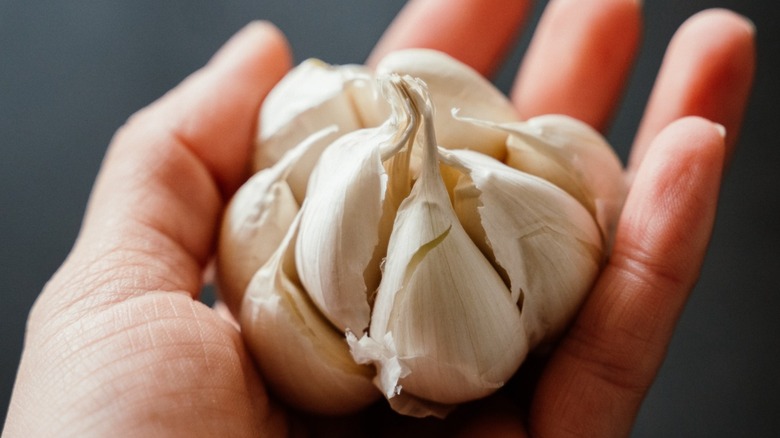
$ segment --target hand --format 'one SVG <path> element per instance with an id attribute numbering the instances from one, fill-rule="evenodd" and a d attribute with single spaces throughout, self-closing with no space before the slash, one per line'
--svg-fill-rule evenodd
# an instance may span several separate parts
<path id="1" fill-rule="evenodd" d="M 283 36 L 266 24 L 252 24 L 236 36 L 205 67 L 159 101 L 133 117 L 114 138 L 97 181 L 79 237 L 68 259 L 43 291 L 30 316 L 25 349 L 6 424 L 7 436 L 103 436 L 115 433 L 144 436 L 283 436 L 297 428 L 299 418 L 269 399 L 236 329 L 215 311 L 195 301 L 213 246 L 214 234 L 224 202 L 244 179 L 257 111 L 266 93 L 291 65 Z M 457 432 L 499 436 L 557 435 L 627 436 L 641 402 L 660 365 L 677 318 L 698 274 L 712 227 L 722 171 L 734 145 L 751 82 L 753 67 L 753 32 L 744 19 L 725 11 L 707 11 L 686 22 L 671 44 L 638 133 L 626 175 L 633 184 L 620 222 L 612 257 L 572 327 L 541 370 L 525 413 L 504 393 L 485 409 L 478 404 L 465 408 Z M 523 118 L 551 112 L 573 115 L 603 130 L 614 111 L 636 50 L 640 24 L 639 5 L 631 0 L 554 0 L 545 12 L 511 94 Z M 425 45 L 449 52 L 487 75 L 495 68 L 529 8 L 527 1 L 415 0 L 408 5 L 377 46 L 369 62 L 396 48 Z M 725 141 L 717 126 L 705 118 L 726 127 Z"/>
<path id="2" fill-rule="evenodd" d="M 211 257 L 214 235 L 225 200 L 244 179 L 260 104 L 265 95 L 290 67 L 290 55 L 283 36 L 268 24 L 252 24 L 240 32 L 203 68 L 157 102 L 132 117 L 115 135 L 94 187 L 81 231 L 70 255 L 42 292 L 29 317 L 26 342 L 5 427 L 8 437 L 81 436 L 242 436 L 255 435 L 282 436 L 286 421 L 280 411 L 271 406 L 238 331 L 214 311 L 195 300 L 201 288 L 204 268 Z"/>

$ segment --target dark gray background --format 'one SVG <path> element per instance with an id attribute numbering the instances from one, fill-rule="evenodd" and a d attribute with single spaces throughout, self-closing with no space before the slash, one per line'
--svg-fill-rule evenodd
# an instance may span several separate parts
<path id="1" fill-rule="evenodd" d="M 298 61 L 312 55 L 333 63 L 361 62 L 403 2 L 399 0 L 376 2 L 356 0 L 257 1 L 155 0 L 0 0 L 0 282 L 0 410 L 6 411 L 23 342 L 25 317 L 36 295 L 65 256 L 75 238 L 91 185 L 112 132 L 133 112 L 157 98 L 202 64 L 234 32 L 251 19 L 262 18 L 275 22 L 288 35 Z M 716 6 L 731 8 L 753 19 L 758 29 L 758 72 L 737 155 L 725 181 L 715 233 L 700 282 L 685 311 L 661 373 L 639 416 L 634 435 L 638 437 L 677 436 L 770 436 L 780 431 L 780 374 L 779 370 L 780 240 L 780 156 L 777 133 L 780 95 L 777 76 L 780 60 L 780 8 L 771 0 L 652 0 L 645 3 L 644 45 L 621 112 L 609 136 L 624 159 L 667 42 L 676 28 L 695 11 Z M 507 90 L 530 33 L 525 32 L 496 83 Z M 546 2 L 536 4 L 533 25 Z"/>

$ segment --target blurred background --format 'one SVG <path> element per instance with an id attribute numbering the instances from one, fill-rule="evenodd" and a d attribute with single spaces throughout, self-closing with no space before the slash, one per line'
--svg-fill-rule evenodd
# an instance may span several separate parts
<path id="1" fill-rule="evenodd" d="M 288 35 L 298 61 L 314 56 L 332 63 L 360 63 L 404 2 L 400 0 L 369 2 L 358 0 L 237 0 L 223 2 L 200 0 L 74 0 L 52 1 L 0 0 L 0 298 L 0 411 L 5 416 L 22 348 L 26 316 L 40 289 L 64 259 L 76 236 L 91 185 L 113 132 L 134 112 L 157 98 L 207 61 L 212 53 L 237 30 L 252 19 L 270 19 Z M 780 68 L 780 6 L 769 0 L 654 0 L 646 3 L 643 45 L 621 111 L 608 136 L 624 160 L 666 46 L 676 28 L 693 13 L 709 7 L 728 7 L 751 18 L 758 28 L 758 71 L 738 150 L 725 181 L 714 235 L 699 283 L 683 315 L 661 372 L 641 411 L 634 432 L 635 437 L 774 436 L 780 428 L 780 373 L 777 363 L 780 357 L 780 142 L 777 135 L 780 89 L 776 76 Z M 547 1 L 540 1 L 496 83 L 507 92 L 536 22 Z"/>

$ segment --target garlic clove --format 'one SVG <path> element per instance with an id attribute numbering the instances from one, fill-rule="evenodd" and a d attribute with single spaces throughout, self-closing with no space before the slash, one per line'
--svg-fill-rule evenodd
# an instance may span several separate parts
<path id="1" fill-rule="evenodd" d="M 313 175 L 303 208 L 300 235 L 297 241 L 296 260 L 301 281 L 314 301 L 331 322 L 342 330 L 361 332 L 368 326 L 370 313 L 366 271 L 374 257 L 374 251 L 380 240 L 378 229 L 383 217 L 383 209 L 387 178 L 373 130 L 354 131 L 333 144 L 325 151 Z"/>
<path id="2" fill-rule="evenodd" d="M 527 349 L 519 312 L 501 278 L 473 243 L 458 222 L 452 210 L 444 187 L 433 189 L 424 182 L 429 179 L 425 172 L 399 210 L 389 247 L 387 262 L 375 305 L 370 333 L 372 338 L 380 338 L 392 332 L 396 353 L 412 372 L 399 382 L 407 392 L 421 398 L 444 404 L 457 403 L 485 396 L 493 392 L 511 377 L 526 354 Z"/>
<path id="3" fill-rule="evenodd" d="M 397 381 L 380 379 L 385 396 L 402 391 L 435 404 L 453 404 L 487 395 L 507 381 L 519 366 L 527 351 L 520 315 L 501 278 L 471 240 L 459 223 L 440 175 L 436 152 L 436 141 L 430 119 L 430 102 L 425 100 L 424 86 L 410 79 L 403 79 L 418 110 L 424 113 L 418 138 L 425 150 L 422 171 L 409 196 L 401 203 L 390 239 L 386 263 L 374 306 L 368 340 L 361 339 L 364 345 L 373 345 L 373 349 L 361 348 L 361 342 L 351 344 L 354 357 L 375 362 L 380 376 L 385 368 L 398 360 L 410 370 L 407 376 L 399 375 Z"/>
<path id="4" fill-rule="evenodd" d="M 278 250 L 253 278 L 247 289 L 240 318 L 244 338 L 257 362 L 265 380 L 277 396 L 293 406 L 307 411 L 333 415 L 354 412 L 366 406 L 378 398 L 379 394 L 371 382 L 373 372 L 370 368 L 356 364 L 352 359 L 343 335 L 325 320 L 300 286 L 295 277 L 293 252 L 297 226 L 297 222 L 291 228 Z"/>
<path id="5" fill-rule="evenodd" d="M 535 136 L 522 136 L 523 141 L 534 144 L 538 150 L 546 149 L 557 154 L 561 160 L 570 164 L 568 170 L 579 178 L 593 200 L 596 219 L 606 238 L 608 246 L 614 234 L 615 229 L 627 192 L 627 187 L 624 176 L 623 167 L 619 158 L 603 136 L 597 131 L 585 123 L 565 115 L 545 115 L 529 119 L 525 122 Z M 517 133 L 514 138 L 521 141 L 521 135 Z M 534 141 L 533 138 L 542 138 L 542 142 Z M 510 149 L 510 161 L 512 153 Z"/>
<path id="6" fill-rule="evenodd" d="M 336 126 L 329 126 L 309 136 L 293 149 L 289 151 L 276 164 L 253 175 L 236 193 L 226 209 L 222 223 L 217 251 L 217 279 L 220 297 L 234 314 L 238 314 L 240 304 L 247 285 L 254 274 L 270 257 L 279 245 L 297 213 L 305 192 L 299 187 L 306 184 L 308 166 L 312 166 L 324 146 L 337 135 Z"/>
<path id="7" fill-rule="evenodd" d="M 506 155 L 506 134 L 489 128 L 477 127 L 453 117 L 452 110 L 458 110 L 464 116 L 493 121 L 499 123 L 519 120 L 516 110 L 506 96 L 475 70 L 443 53 L 428 49 L 407 49 L 390 53 L 379 62 L 376 69 L 378 75 L 385 75 L 394 73 L 418 78 L 426 83 L 435 109 L 433 119 L 439 145 L 451 149 L 466 149 L 477 150 L 502 161 Z"/>
<path id="8" fill-rule="evenodd" d="M 342 137 L 325 150 L 310 180 L 306 199 L 302 208 L 302 219 L 296 251 L 296 263 L 301 281 L 313 300 L 331 322 L 342 330 L 350 329 L 359 333 L 368 326 L 370 311 L 364 274 L 370 262 L 379 239 L 377 231 L 382 214 L 383 201 L 387 178 L 382 163 L 374 129 L 353 132 Z"/>
<path id="9" fill-rule="evenodd" d="M 356 65 L 332 66 L 314 58 L 301 63 L 288 73 L 271 91 L 266 98 L 260 112 L 258 136 L 253 165 L 255 171 L 268 167 L 280 159 L 283 154 L 298 144 L 309 135 L 330 125 L 337 124 L 339 132 L 346 133 L 364 127 L 363 117 L 380 118 L 384 104 L 379 102 L 373 88 L 373 80 L 368 68 Z M 355 104 L 365 107 L 358 111 Z"/>
<path id="10" fill-rule="evenodd" d="M 377 86 L 376 76 L 372 73 L 365 73 L 365 77 L 362 73 L 359 79 L 351 79 L 348 84 L 347 91 L 352 103 L 355 113 L 363 128 L 376 127 L 381 125 L 391 116 L 392 110 L 385 95 L 383 95 L 384 90 Z"/>
<path id="11" fill-rule="evenodd" d="M 217 261 L 217 280 L 220 297 L 226 304 L 233 314 L 237 314 L 247 285 L 254 274 L 268 259 L 278 246 L 299 208 L 287 184 L 276 182 L 269 184 L 265 175 L 258 173 L 243 185 L 231 201 L 226 211 L 220 234 Z"/>
<path id="12" fill-rule="evenodd" d="M 582 204 L 560 188 L 541 178 L 521 172 L 484 155 L 468 151 L 451 151 L 439 149 L 443 162 L 464 172 L 455 189 L 453 202 L 460 221 L 474 241 L 483 243 L 483 251 L 506 273 L 513 298 L 519 301 L 531 348 L 542 341 L 552 339 L 560 333 L 579 307 L 597 275 L 601 263 L 602 237 L 594 219 Z"/>
<path id="13" fill-rule="evenodd" d="M 301 215 L 301 222 L 296 251 L 296 261 L 299 278 L 313 300 L 329 320 L 342 330 L 360 333 L 368 327 L 370 316 L 370 295 L 380 275 L 381 254 L 376 253 L 385 243 L 390 228 L 382 225 L 392 221 L 395 212 L 385 201 L 388 179 L 384 164 L 407 144 L 416 121 L 409 117 L 406 105 L 395 96 L 391 100 L 393 113 L 380 127 L 354 131 L 339 138 L 323 152 L 311 177 Z M 397 182 L 393 182 L 391 198 L 400 196 Z M 394 90 L 386 90 L 393 96 Z"/>
<path id="14" fill-rule="evenodd" d="M 552 182 L 567 191 L 589 209 L 596 219 L 609 246 L 627 191 L 620 160 L 601 134 L 583 122 L 564 115 L 546 115 L 529 119 L 522 123 L 503 124 L 500 128 L 511 134 L 507 142 L 508 153 L 506 163 L 512 167 L 539 176 Z"/>

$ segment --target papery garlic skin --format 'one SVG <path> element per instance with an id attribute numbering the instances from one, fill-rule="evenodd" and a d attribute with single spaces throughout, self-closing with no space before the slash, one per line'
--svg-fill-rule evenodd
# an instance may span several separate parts
<path id="1" fill-rule="evenodd" d="M 388 110 L 373 86 L 373 76 L 367 68 L 359 65 L 331 66 L 317 59 L 310 59 L 303 62 L 284 77 L 269 93 L 260 111 L 257 144 L 252 166 L 257 171 L 273 165 L 289 150 L 302 141 L 310 134 L 331 125 L 336 125 L 341 134 L 369 126 L 376 126 L 386 119 Z"/>
<path id="2" fill-rule="evenodd" d="M 463 122 L 452 116 L 451 109 L 461 109 L 464 116 L 488 120 L 498 123 L 518 120 L 517 112 L 509 100 L 488 81 L 475 70 L 441 52 L 428 49 L 409 49 L 388 54 L 377 64 L 377 76 L 391 74 L 406 75 L 423 81 L 431 95 L 436 97 L 432 102 L 434 106 L 433 123 L 439 145 L 451 149 L 468 149 L 475 150 L 500 160 L 506 157 L 506 135 L 498 131 Z"/>
<path id="3" fill-rule="evenodd" d="M 411 416 L 444 415 L 459 403 L 490 395 L 513 375 L 531 349 L 553 340 L 563 331 L 583 301 L 607 255 L 612 231 L 625 194 L 620 162 L 600 135 L 580 122 L 561 116 L 543 116 L 526 121 L 518 120 L 510 101 L 474 70 L 438 52 L 415 49 L 393 53 L 379 63 L 377 74 L 357 66 L 329 66 L 319 61 L 307 61 L 292 71 L 271 93 L 262 110 L 256 168 L 263 169 L 240 190 L 226 213 L 219 244 L 218 275 L 233 312 L 239 316 L 242 332 L 269 384 L 284 400 L 300 408 L 317 412 L 344 412 L 362 407 L 383 393 L 395 410 Z M 339 409 L 326 405 L 329 393 L 345 402 Z"/>
<path id="4" fill-rule="evenodd" d="M 267 382 L 280 399 L 301 409 L 324 414 L 344 414 L 363 408 L 379 397 L 371 382 L 371 370 L 352 361 L 342 336 L 331 328 L 307 296 L 291 273 L 294 269 L 294 243 L 299 222 L 295 220 L 277 251 L 254 276 L 247 288 L 239 318 L 243 335 Z"/>
<path id="5" fill-rule="evenodd" d="M 308 136 L 272 167 L 256 173 L 234 195 L 227 208 L 220 232 L 217 251 L 218 284 L 222 298 L 231 311 L 237 315 L 246 285 L 256 271 L 266 263 L 279 246 L 298 212 L 304 197 L 309 174 L 323 149 L 337 137 L 338 129 L 334 124 Z"/>

